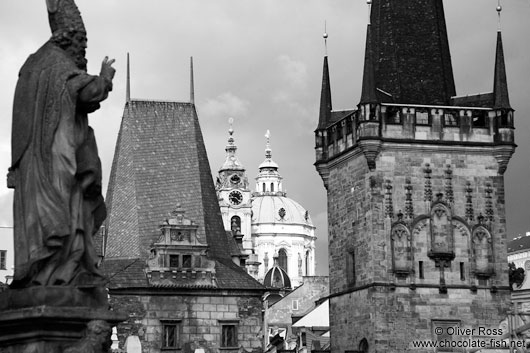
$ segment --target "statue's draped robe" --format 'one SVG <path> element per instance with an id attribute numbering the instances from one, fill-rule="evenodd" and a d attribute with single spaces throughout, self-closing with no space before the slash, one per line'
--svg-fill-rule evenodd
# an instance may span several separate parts
<path id="1" fill-rule="evenodd" d="M 62 285 L 74 283 L 82 277 L 100 276 L 96 266 L 97 257 L 93 245 L 93 238 L 107 214 L 101 193 L 101 167 L 93 131 L 88 125 L 87 114 L 99 108 L 99 102 L 106 98 L 111 85 L 101 77 L 88 75 L 85 71 L 79 69 L 65 51 L 48 42 L 29 58 L 21 69 L 15 94 L 12 133 L 12 167 L 10 168 L 15 189 L 14 200 L 14 227 L 15 261 L 14 286 L 41 285 Z"/>

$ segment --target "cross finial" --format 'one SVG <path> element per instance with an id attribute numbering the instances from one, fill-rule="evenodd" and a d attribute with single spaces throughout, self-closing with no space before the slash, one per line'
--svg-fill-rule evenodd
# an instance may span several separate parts
<path id="1" fill-rule="evenodd" d="M 269 130 L 268 129 L 265 135 L 266 139 L 266 151 L 265 149 L 266 154 L 266 158 L 269 158 L 269 160 L 272 156 L 272 152 L 270 146 L 270 139 L 271 135 Z"/>
<path id="2" fill-rule="evenodd" d="M 234 120 L 231 116 L 228 120 L 229 124 L 229 128 L 228 133 L 229 131 L 230 136 L 232 136 L 234 131 L 233 128 L 233 124 Z"/>

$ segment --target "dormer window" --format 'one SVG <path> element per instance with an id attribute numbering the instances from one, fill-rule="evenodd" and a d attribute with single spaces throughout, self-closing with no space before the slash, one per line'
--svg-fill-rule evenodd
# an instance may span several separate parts
<path id="1" fill-rule="evenodd" d="M 170 235 L 171 241 L 182 241 L 184 237 L 183 232 L 177 229 L 170 229 Z"/>

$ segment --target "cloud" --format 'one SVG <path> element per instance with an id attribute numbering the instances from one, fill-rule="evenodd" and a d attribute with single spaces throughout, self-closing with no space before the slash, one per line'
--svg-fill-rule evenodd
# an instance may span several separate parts
<path id="1" fill-rule="evenodd" d="M 287 83 L 290 88 L 295 89 L 305 89 L 307 86 L 307 67 L 303 62 L 291 59 L 288 55 L 280 55 L 277 59 L 278 63 L 280 66 L 283 78 Z"/>
<path id="2" fill-rule="evenodd" d="M 200 115 L 209 120 L 213 118 L 220 118 L 225 120 L 230 117 L 243 117 L 247 115 L 250 104 L 249 102 L 237 96 L 230 92 L 225 92 L 215 98 L 206 100 L 206 102 L 200 105 L 201 109 Z"/>

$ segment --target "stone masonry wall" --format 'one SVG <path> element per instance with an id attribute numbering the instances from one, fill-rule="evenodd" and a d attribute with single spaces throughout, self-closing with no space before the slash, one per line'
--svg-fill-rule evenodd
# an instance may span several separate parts
<path id="1" fill-rule="evenodd" d="M 408 352 L 410 337 L 432 339 L 432 320 L 461 320 L 462 326 L 486 325 L 498 327 L 506 309 L 509 297 L 506 252 L 504 180 L 498 173 L 498 163 L 489 150 L 478 147 L 389 145 L 384 146 L 377 158 L 375 171 L 370 172 L 363 154 L 354 155 L 330 167 L 328 194 L 330 274 L 330 292 L 332 296 L 330 304 L 332 351 L 356 350 L 361 339 L 365 337 L 376 352 Z M 429 255 L 433 245 L 429 220 L 431 207 L 438 193 L 442 193 L 442 200 L 450 210 L 452 218 L 455 257 L 442 272 Z M 409 233 L 411 248 L 408 257 L 411 267 L 409 274 L 398 276 L 393 269 L 391 233 L 392 226 L 398 222 L 397 213 L 403 213 L 402 221 L 413 230 Z M 484 280 L 475 274 L 472 232 L 478 225 L 481 214 L 491 235 L 491 249 L 488 259 L 494 274 Z M 428 164 L 431 171 L 430 185 L 431 200 L 426 186 L 425 169 Z M 420 278 L 419 261 L 423 263 L 423 278 Z M 448 293 L 441 290 L 443 276 Z M 352 266 L 347 261 L 354 261 L 354 275 L 352 280 Z M 391 185 L 391 196 L 389 201 L 387 185 Z M 372 288 L 373 283 L 382 284 Z"/>
<path id="2" fill-rule="evenodd" d="M 163 352 L 173 352 L 192 353 L 196 348 L 201 347 L 208 353 L 227 352 L 237 352 L 238 349 L 231 350 L 226 348 L 220 349 L 221 339 L 221 323 L 237 323 L 237 345 L 250 352 L 262 352 L 262 304 L 260 297 L 244 296 L 194 296 L 172 295 L 111 295 L 110 304 L 116 310 L 123 310 L 129 314 L 129 319 L 118 326 L 118 336 L 121 349 L 129 335 L 139 336 L 142 346 L 142 353 L 160 353 L 162 346 L 162 327 L 164 321 L 171 322 L 180 322 L 180 350 L 163 349 Z"/>

